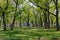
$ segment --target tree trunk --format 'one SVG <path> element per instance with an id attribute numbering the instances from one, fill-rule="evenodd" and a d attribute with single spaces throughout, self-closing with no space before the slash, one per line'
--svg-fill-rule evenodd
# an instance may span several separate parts
<path id="1" fill-rule="evenodd" d="M 30 20 L 29 16 L 29 12 L 28 14 L 27 25 L 29 28 L 29 18 Z"/>
<path id="2" fill-rule="evenodd" d="M 9 30 L 13 30 L 15 22 L 16 16 L 14 14 L 14 18 L 12 24 L 10 25 L 11 29 Z"/>
<path id="3" fill-rule="evenodd" d="M 59 30 L 59 26 L 58 17 L 58 0 L 56 0 L 55 7 L 56 5 L 56 22 L 57 32 Z"/>
<path id="4" fill-rule="evenodd" d="M 50 28 L 50 16 L 49 9 L 49 5 L 47 9 L 48 15 L 48 28 Z"/>
<path id="5" fill-rule="evenodd" d="M 51 20 L 51 27 L 53 24 L 53 19 L 54 17 L 52 15 Z"/>
<path id="6" fill-rule="evenodd" d="M 48 10 L 45 10 L 44 15 L 44 22 L 45 30 L 47 27 L 47 15 L 46 11 Z"/>
<path id="7" fill-rule="evenodd" d="M 5 16 L 5 12 L 2 12 L 2 16 L 4 28 L 4 31 L 6 31 L 6 25 Z"/>
<path id="8" fill-rule="evenodd" d="M 34 21 L 31 21 L 32 25 L 33 28 L 34 26 Z"/>
<path id="9" fill-rule="evenodd" d="M 15 4 L 16 4 L 16 8 L 13 21 L 11 25 L 10 24 L 11 29 L 9 30 L 13 30 L 14 24 L 15 24 L 15 20 L 17 16 L 16 13 L 17 13 L 18 1 L 19 0 L 17 0 Z"/>
<path id="10" fill-rule="evenodd" d="M 22 28 L 21 21 L 22 23 L 21 18 L 21 12 L 20 15 L 20 28 Z"/>
<path id="11" fill-rule="evenodd" d="M 43 25 L 41 16 L 41 12 L 40 14 L 40 18 L 39 25 L 41 28 Z"/>

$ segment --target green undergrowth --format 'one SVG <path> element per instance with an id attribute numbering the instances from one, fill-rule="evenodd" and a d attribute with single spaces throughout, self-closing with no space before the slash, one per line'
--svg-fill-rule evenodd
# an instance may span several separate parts
<path id="1" fill-rule="evenodd" d="M 52 40 L 56 38 L 60 38 L 60 31 L 57 31 L 53 29 L 42 29 L 44 30 L 40 29 L 34 29 L 36 28 L 32 29 L 23 28 L 21 29 L 17 29 L 4 31 L 0 30 L 0 40 L 37 40 L 45 37 L 46 38 L 50 38 L 50 40 L 52 39 Z M 44 38 L 44 40 L 45 40 L 45 39 Z"/>

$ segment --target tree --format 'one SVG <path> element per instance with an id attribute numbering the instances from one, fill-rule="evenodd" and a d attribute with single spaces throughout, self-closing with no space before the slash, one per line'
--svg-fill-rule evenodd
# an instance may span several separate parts
<path id="1" fill-rule="evenodd" d="M 2 12 L 2 17 L 4 28 L 4 32 L 6 29 L 6 25 L 5 16 L 5 12 L 8 8 L 8 0 L 7 1 L 7 5 L 6 6 Z"/>
<path id="2" fill-rule="evenodd" d="M 55 4 L 56 14 L 56 22 L 57 32 L 60 28 L 59 25 L 58 16 L 59 12 L 58 14 L 58 0 L 53 0 L 54 4 Z"/>
<path id="3" fill-rule="evenodd" d="M 16 16 L 18 4 L 18 0 L 16 1 L 12 0 L 15 2 L 16 6 L 16 8 L 13 21 L 11 25 L 10 24 L 11 29 L 9 30 L 13 30 L 14 24 L 15 24 L 15 20 L 17 15 Z"/>

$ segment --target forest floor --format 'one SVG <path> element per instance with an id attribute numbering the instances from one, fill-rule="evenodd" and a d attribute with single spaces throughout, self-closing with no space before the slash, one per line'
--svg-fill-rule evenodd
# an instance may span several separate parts
<path id="1" fill-rule="evenodd" d="M 45 29 L 41 30 L 43 29 L 31 28 L 23 28 L 21 29 L 17 29 L 4 31 L 0 30 L 0 40 L 58 40 L 56 39 L 60 40 L 60 31 L 57 31 L 53 29 Z"/>

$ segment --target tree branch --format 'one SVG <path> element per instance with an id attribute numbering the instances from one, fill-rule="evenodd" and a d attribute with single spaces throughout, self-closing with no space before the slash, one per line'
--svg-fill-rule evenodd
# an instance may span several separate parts
<path id="1" fill-rule="evenodd" d="M 42 10 L 44 10 L 46 9 L 36 4 L 30 0 L 28 1 L 30 2 L 34 5 L 38 7 Z M 55 16 L 56 18 L 56 15 L 50 12 L 49 13 Z"/>
<path id="2" fill-rule="evenodd" d="M 6 11 L 8 8 L 8 0 L 7 0 L 7 4 L 5 8 Z"/>

